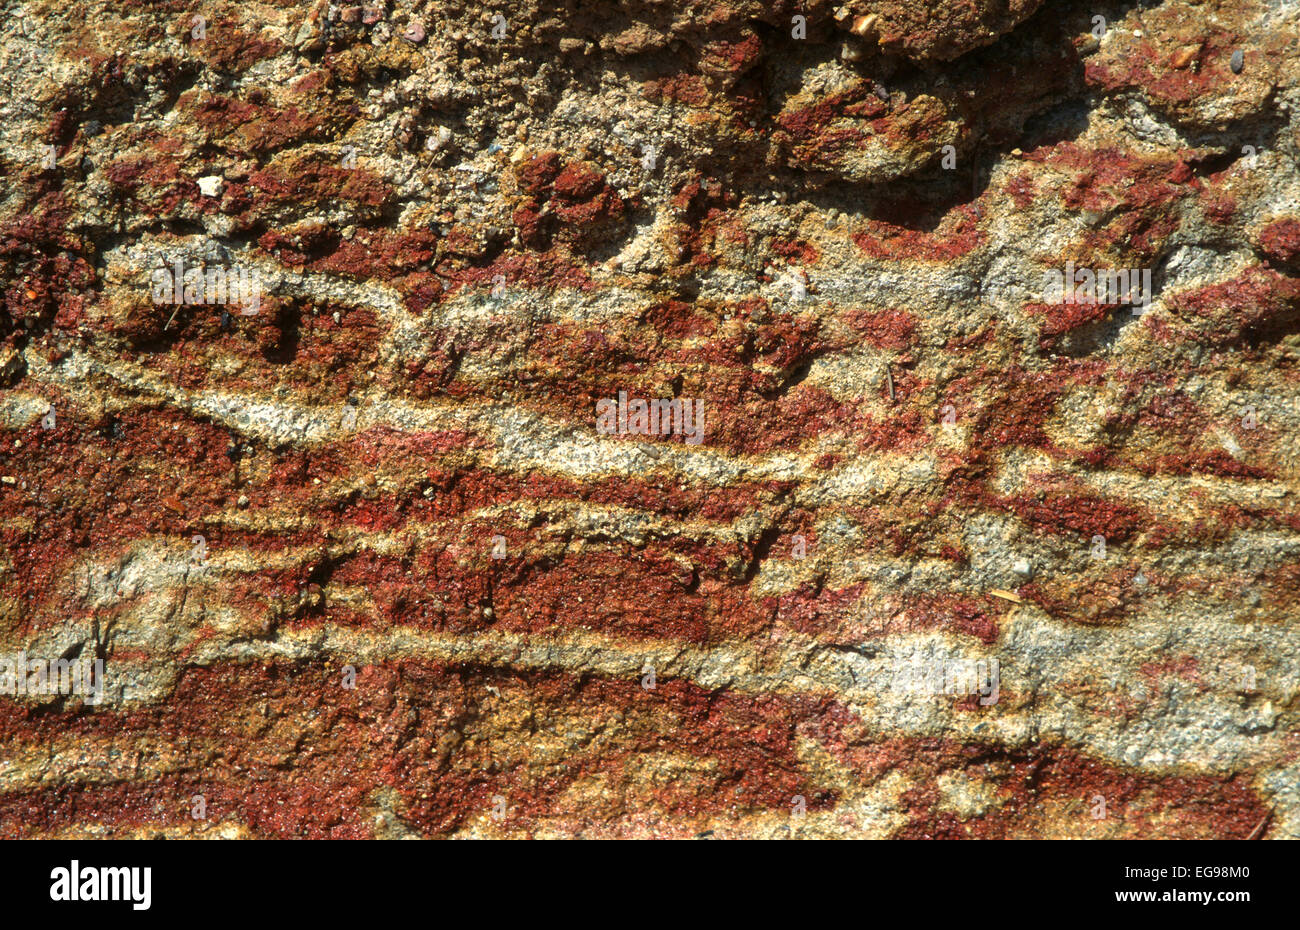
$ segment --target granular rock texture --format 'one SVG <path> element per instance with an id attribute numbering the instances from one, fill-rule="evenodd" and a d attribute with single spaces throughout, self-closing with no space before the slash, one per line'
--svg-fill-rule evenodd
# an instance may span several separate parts
<path id="1" fill-rule="evenodd" d="M 97 693 L 0 693 L 0 836 L 261 837 L 1300 837 L 1300 6 L 1293 0 L 1174 0 L 1144 5 L 1048 0 L 502 2 L 28 2 L 0 15 L 0 653 L 104 663 Z M 639 400 L 679 401 L 647 428 Z M 1121 269 L 1137 292 L 1093 287 Z"/>

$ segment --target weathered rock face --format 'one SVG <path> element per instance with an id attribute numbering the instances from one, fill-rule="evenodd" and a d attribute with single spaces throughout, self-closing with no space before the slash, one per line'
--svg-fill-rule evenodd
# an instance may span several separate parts
<path id="1" fill-rule="evenodd" d="M 1300 10 L 1295 2 L 1173 2 L 1147 8 L 1030 0 L 819 2 L 472 3 L 40 3 L 0 22 L 0 474 L 0 655 L 104 662 L 101 694 L 0 694 L 0 835 L 469 836 L 1300 837 L 1300 170 Z"/>

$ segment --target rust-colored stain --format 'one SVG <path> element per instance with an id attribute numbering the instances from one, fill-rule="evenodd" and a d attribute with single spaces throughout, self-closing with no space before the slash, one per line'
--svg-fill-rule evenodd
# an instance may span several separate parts
<path id="1" fill-rule="evenodd" d="M 1103 10 L 1031 0 L 853 3 L 512 4 L 503 32 L 460 4 L 219 3 L 195 13 L 170 4 L 26 5 L 39 30 L 10 30 L 0 47 L 4 195 L 0 210 L 0 830 L 3 837 L 1297 838 L 1300 551 L 1300 27 L 1274 4 L 1240 0 Z M 103 663 L 103 676 L 54 694 L 18 687 L 12 659 Z M 1089 291 L 1122 272 L 1148 292 Z M 598 413 L 622 397 L 614 429 Z"/>

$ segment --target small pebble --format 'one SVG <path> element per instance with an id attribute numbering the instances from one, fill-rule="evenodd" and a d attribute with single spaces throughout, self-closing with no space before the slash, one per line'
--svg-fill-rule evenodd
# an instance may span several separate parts
<path id="1" fill-rule="evenodd" d="M 874 29 L 879 18 L 878 15 L 873 14 L 871 15 L 864 15 L 856 17 L 850 29 L 851 32 L 855 35 L 861 36 L 865 35 Z"/>
<path id="2" fill-rule="evenodd" d="M 1180 49 L 1171 60 L 1171 66 L 1176 69 L 1182 69 L 1187 67 L 1192 61 L 1200 50 L 1199 46 L 1188 46 Z"/>
<path id="3" fill-rule="evenodd" d="M 426 139 L 425 146 L 426 151 L 437 152 L 451 140 L 452 135 L 451 130 L 447 127 L 443 126 L 438 128 L 436 134 L 432 134 Z"/>
<path id="4" fill-rule="evenodd" d="M 203 195 L 209 197 L 216 197 L 220 195 L 223 184 L 223 180 L 219 175 L 200 177 L 197 183 L 200 190 Z"/>
<path id="5" fill-rule="evenodd" d="M 1239 49 L 1232 53 L 1230 60 L 1230 67 L 1233 73 L 1239 73 L 1243 70 L 1244 64 L 1244 52 Z"/>
<path id="6" fill-rule="evenodd" d="M 415 44 L 422 42 L 426 36 L 426 32 L 421 23 L 412 21 L 406 28 L 402 36 L 408 41 Z"/>

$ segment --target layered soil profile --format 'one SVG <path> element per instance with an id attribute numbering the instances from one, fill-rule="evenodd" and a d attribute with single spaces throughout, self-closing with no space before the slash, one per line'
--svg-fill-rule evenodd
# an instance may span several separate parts
<path id="1" fill-rule="evenodd" d="M 1133 4 L 1069 0 L 767 0 L 232 2 L 27 0 L 0 21 L 0 838 L 449 838 L 1300 838 L 1300 6 L 1292 0 L 1178 0 Z"/>

